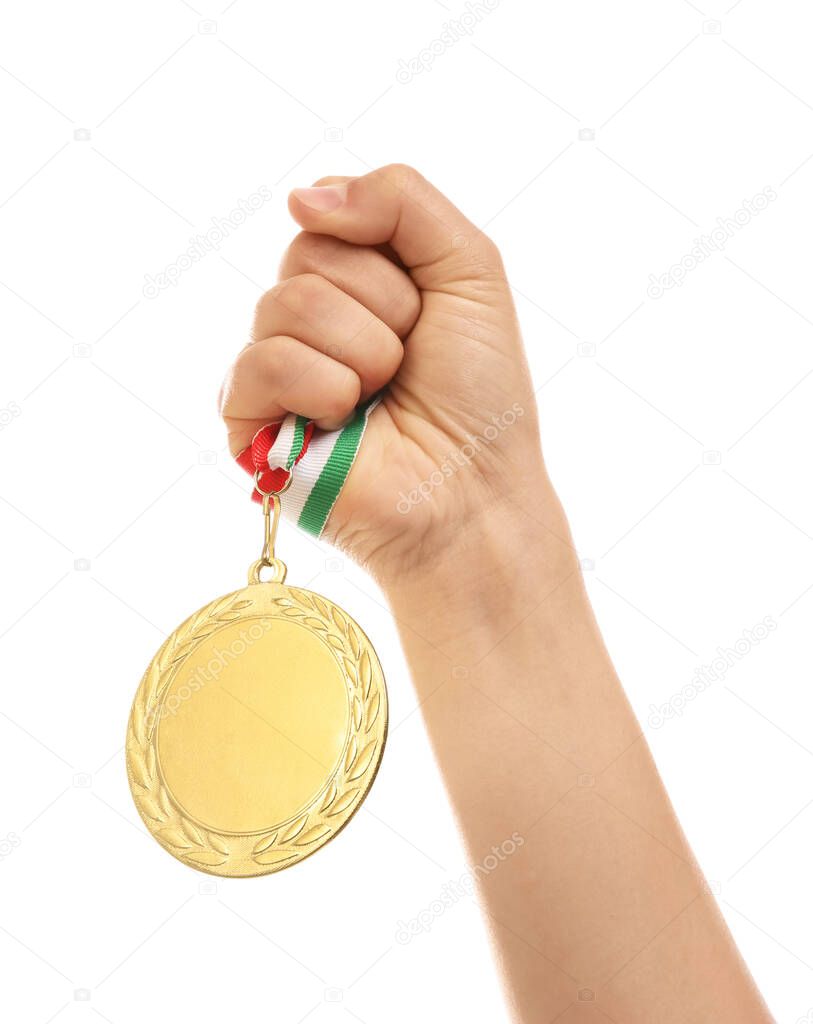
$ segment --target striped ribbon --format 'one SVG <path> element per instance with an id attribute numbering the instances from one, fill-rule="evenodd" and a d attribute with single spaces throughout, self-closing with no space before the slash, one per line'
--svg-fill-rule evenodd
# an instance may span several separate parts
<path id="1" fill-rule="evenodd" d="M 262 501 L 262 491 L 281 491 L 290 477 L 291 482 L 281 499 L 281 513 L 313 536 L 320 536 L 357 455 L 369 415 L 381 399 L 375 396 L 357 409 L 353 418 L 339 431 L 318 430 L 310 420 L 292 413 L 281 422 L 264 426 L 255 435 L 250 445 L 236 456 L 236 462 L 251 475 L 257 474 L 257 484 L 252 495 L 253 500 Z"/>

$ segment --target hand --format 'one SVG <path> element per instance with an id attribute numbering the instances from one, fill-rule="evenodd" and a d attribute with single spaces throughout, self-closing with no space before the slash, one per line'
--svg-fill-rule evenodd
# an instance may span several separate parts
<path id="1" fill-rule="evenodd" d="M 412 168 L 393 164 L 358 178 L 324 178 L 313 188 L 295 189 L 289 200 L 290 212 L 303 229 L 283 257 L 279 282 L 257 304 L 251 340 L 230 370 L 221 393 L 221 406 L 233 454 L 245 447 L 259 427 L 292 411 L 315 420 L 318 426 L 331 430 L 347 418 L 359 402 L 388 385 L 383 403 L 373 412 L 356 462 L 326 526 L 325 536 L 382 579 L 392 578 L 421 561 L 447 554 L 468 527 L 513 502 L 533 506 L 533 495 L 550 493 L 542 463 L 533 393 L 509 288 L 496 246 Z"/>

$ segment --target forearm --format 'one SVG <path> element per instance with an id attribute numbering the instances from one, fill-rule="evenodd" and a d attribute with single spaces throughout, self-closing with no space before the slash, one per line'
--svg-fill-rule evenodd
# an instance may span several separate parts
<path id="1" fill-rule="evenodd" d="M 679 828 L 639 727 L 611 665 L 590 609 L 565 520 L 551 490 L 545 485 L 520 501 L 530 514 L 509 506 L 464 529 L 454 546 L 387 588 L 438 760 L 474 866 L 519 1021 L 549 1020 L 566 1010 L 564 1022 L 601 1019 L 595 1007 L 624 1022 L 769 1021 Z"/>

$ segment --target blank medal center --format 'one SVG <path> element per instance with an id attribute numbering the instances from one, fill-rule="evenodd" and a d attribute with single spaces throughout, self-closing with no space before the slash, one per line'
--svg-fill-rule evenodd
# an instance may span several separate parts
<path id="1" fill-rule="evenodd" d="M 170 793 L 187 813 L 211 829 L 234 832 L 258 832 L 282 822 L 304 809 L 317 794 L 338 764 L 350 722 L 346 685 L 338 663 L 319 637 L 293 621 L 252 619 L 232 624 L 203 641 L 178 671 L 164 699 L 158 727 L 158 752 L 161 769 Z"/>

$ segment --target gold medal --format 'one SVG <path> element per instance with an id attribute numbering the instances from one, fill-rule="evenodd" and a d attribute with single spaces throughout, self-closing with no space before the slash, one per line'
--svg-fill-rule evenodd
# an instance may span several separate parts
<path id="1" fill-rule="evenodd" d="M 273 873 L 308 857 L 334 837 L 357 811 L 374 780 L 385 745 L 388 712 L 386 688 L 380 664 L 371 643 L 354 620 L 331 601 L 310 591 L 285 585 L 286 566 L 274 557 L 274 543 L 280 508 L 278 493 L 264 495 L 265 541 L 262 556 L 250 568 L 248 586 L 211 602 L 182 623 L 166 640 L 147 669 L 133 703 L 126 744 L 128 778 L 136 806 L 149 831 L 168 852 L 191 867 L 221 876 L 246 877 Z M 264 568 L 272 573 L 268 581 L 260 578 Z"/>

